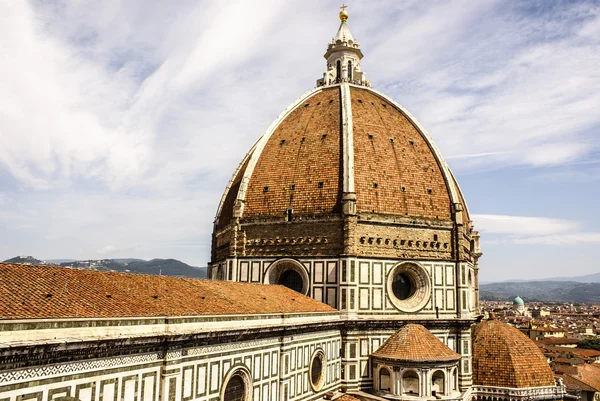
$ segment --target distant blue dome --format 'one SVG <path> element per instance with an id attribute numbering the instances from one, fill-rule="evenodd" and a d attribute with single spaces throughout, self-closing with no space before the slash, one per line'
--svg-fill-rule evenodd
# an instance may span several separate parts
<path id="1" fill-rule="evenodd" d="M 523 299 L 518 296 L 513 300 L 513 305 L 515 305 L 524 306 L 524 302 Z"/>

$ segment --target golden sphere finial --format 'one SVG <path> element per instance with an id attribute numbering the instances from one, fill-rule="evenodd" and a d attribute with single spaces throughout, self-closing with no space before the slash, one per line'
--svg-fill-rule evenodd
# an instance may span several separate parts
<path id="1" fill-rule="evenodd" d="M 347 7 L 344 3 L 340 8 L 343 10 L 339 13 L 339 17 L 342 22 L 344 22 L 348 19 L 348 15 L 349 15 L 347 11 L 346 10 Z"/>

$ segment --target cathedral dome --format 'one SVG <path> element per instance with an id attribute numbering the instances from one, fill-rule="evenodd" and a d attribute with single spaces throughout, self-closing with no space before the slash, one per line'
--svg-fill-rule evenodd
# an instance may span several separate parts
<path id="1" fill-rule="evenodd" d="M 293 216 L 342 213 L 343 193 L 355 193 L 357 213 L 393 215 L 445 221 L 452 220 L 453 205 L 457 203 L 464 205 L 463 197 L 446 163 L 423 127 L 403 108 L 385 95 L 365 86 L 340 84 L 315 88 L 282 113 L 241 162 L 223 196 L 216 218 L 216 230 L 224 228 L 231 223 L 232 217 L 246 218 L 271 216 L 283 219 L 291 212 Z M 464 206 L 461 217 L 466 223 L 469 218 Z"/>
<path id="2" fill-rule="evenodd" d="M 360 65 L 363 55 L 359 44 L 348 29 L 346 12 L 335 37 L 328 43 L 326 53 L 327 69 L 315 88 L 302 96 L 281 113 L 240 162 L 222 196 L 214 222 L 211 263 L 222 268 L 225 259 L 245 257 L 292 257 L 355 255 L 404 259 L 473 261 L 480 256 L 478 234 L 473 230 L 463 195 L 447 164 L 423 126 L 403 107 L 387 96 L 373 89 Z"/>
<path id="3" fill-rule="evenodd" d="M 517 329 L 507 324 L 491 318 L 479 324 L 473 329 L 473 381 L 475 385 L 515 388 L 523 388 L 549 386 L 554 386 L 555 382 L 553 373 L 543 354 L 534 342 Z"/>
<path id="4" fill-rule="evenodd" d="M 524 306 L 524 302 L 522 298 L 520 296 L 516 296 L 518 297 L 514 298 L 513 303 L 514 306 Z"/>

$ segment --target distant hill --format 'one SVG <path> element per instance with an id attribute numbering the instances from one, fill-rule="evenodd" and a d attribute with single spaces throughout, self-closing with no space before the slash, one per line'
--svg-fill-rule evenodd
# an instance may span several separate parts
<path id="1" fill-rule="evenodd" d="M 37 259 L 31 256 L 17 256 L 10 259 L 3 261 L 9 263 L 26 264 L 41 265 L 46 264 L 45 262 Z"/>
<path id="2" fill-rule="evenodd" d="M 502 281 L 507 283 L 509 282 L 513 283 L 534 282 L 558 281 L 563 282 L 568 282 L 591 283 L 600 283 L 600 272 L 586 275 L 566 277 L 559 277 L 541 278 L 534 280 L 518 279 Z M 499 282 L 486 281 L 480 281 L 480 285 L 487 284 L 497 283 Z"/>
<path id="3" fill-rule="evenodd" d="M 10 263 L 31 264 L 40 265 L 57 264 L 64 267 L 79 268 L 83 268 L 95 270 L 127 272 L 145 274 L 199 278 L 206 278 L 207 268 L 191 266 L 178 260 L 172 259 L 155 259 L 148 261 L 140 259 L 128 258 L 118 259 L 78 260 L 63 259 L 65 262 L 57 263 L 62 259 L 57 259 L 50 261 L 44 261 L 28 256 L 20 256 L 4 261 Z"/>
<path id="4" fill-rule="evenodd" d="M 595 303 L 600 302 L 600 283 L 584 283 L 573 281 L 545 281 L 506 282 L 483 284 L 480 285 L 480 296 L 482 300 L 507 301 L 511 301 L 517 296 L 522 297 L 526 302 L 537 301 L 553 301 L 560 302 Z"/>
<path id="5" fill-rule="evenodd" d="M 570 277 L 560 277 L 544 279 L 544 281 L 572 281 L 584 283 L 600 283 L 600 272 L 598 273 L 590 274 L 586 275 Z"/>
<path id="6" fill-rule="evenodd" d="M 73 262 L 78 261 L 75 259 L 49 259 L 45 261 L 48 264 L 58 264 L 62 263 Z"/>

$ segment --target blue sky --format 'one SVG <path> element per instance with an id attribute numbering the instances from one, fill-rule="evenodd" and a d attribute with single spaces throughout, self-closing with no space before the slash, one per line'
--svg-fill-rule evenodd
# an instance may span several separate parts
<path id="1" fill-rule="evenodd" d="M 228 1 L 106 1 L 100 2 L 0 1 L 0 142 L 0 260 L 23 254 L 40 258 L 171 257 L 202 267 L 208 261 L 213 217 L 222 191 L 239 160 L 279 113 L 314 84 L 325 69 L 324 50 L 338 28 L 338 2 Z M 476 227 L 482 232 L 481 280 L 521 279 L 584 274 L 600 271 L 595 251 L 600 244 L 600 218 L 597 210 L 600 184 L 600 1 L 464 1 L 351 1 L 349 25 L 365 55 L 362 66 L 373 85 L 409 109 L 428 130 L 455 173 L 464 192 Z"/>

